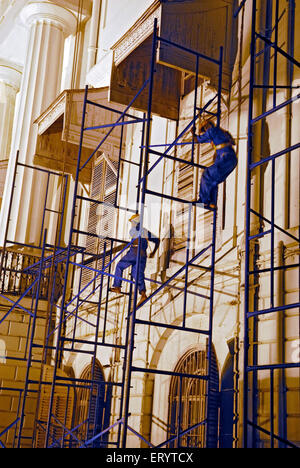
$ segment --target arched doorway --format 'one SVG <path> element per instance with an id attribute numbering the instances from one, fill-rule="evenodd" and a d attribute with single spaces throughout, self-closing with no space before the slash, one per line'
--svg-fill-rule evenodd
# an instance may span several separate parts
<path id="1" fill-rule="evenodd" d="M 104 375 L 100 364 L 96 361 L 94 368 L 94 375 L 92 375 L 93 369 L 92 363 L 85 368 L 80 377 L 81 385 L 77 393 L 76 418 L 77 436 L 80 441 L 88 441 L 97 435 L 109 426 L 111 401 L 111 386 L 104 384 Z M 107 447 L 109 433 L 107 431 L 103 436 L 96 439 L 89 447 L 94 448 Z M 91 381 L 95 382 L 94 383 L 91 390 Z"/>
<path id="2" fill-rule="evenodd" d="M 205 424 L 198 425 L 206 419 L 207 393 L 207 381 L 196 378 L 182 378 L 178 376 L 173 376 L 170 383 L 169 404 L 168 438 L 175 438 L 170 444 L 170 448 L 179 447 L 202 448 L 206 447 L 206 428 Z M 175 372 L 184 374 L 207 375 L 207 355 L 206 350 L 200 349 L 193 349 L 185 354 L 179 361 L 175 368 Z M 212 382 L 211 417 L 214 422 L 210 430 L 209 447 L 216 447 L 218 439 L 218 416 L 219 378 L 215 352 L 212 352 Z M 177 437 L 179 433 L 187 431 L 183 436 Z M 193 430 L 187 430 L 196 425 Z"/>

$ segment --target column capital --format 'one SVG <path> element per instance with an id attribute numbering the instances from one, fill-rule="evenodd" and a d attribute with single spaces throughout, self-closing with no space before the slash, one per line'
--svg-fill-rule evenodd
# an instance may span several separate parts
<path id="1" fill-rule="evenodd" d="M 63 30 L 63 31 L 66 36 L 75 33 L 77 23 L 76 16 L 69 10 L 46 0 L 46 1 L 41 0 L 39 1 L 31 1 L 26 5 L 25 5 L 20 14 L 21 19 L 25 25 L 29 27 L 33 24 L 39 22 L 47 22 L 56 26 Z"/>
<path id="2" fill-rule="evenodd" d="M 19 66 L 11 62 L 6 60 L 0 59 L 0 82 L 6 83 L 7 84 L 12 87 L 17 91 L 19 91 L 21 82 L 22 74 L 22 67 Z"/>

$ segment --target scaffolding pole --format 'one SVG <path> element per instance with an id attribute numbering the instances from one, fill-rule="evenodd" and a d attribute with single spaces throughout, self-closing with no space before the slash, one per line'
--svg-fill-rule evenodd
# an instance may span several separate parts
<path id="1" fill-rule="evenodd" d="M 279 428 L 283 433 L 277 433 L 275 426 L 279 416 L 275 406 L 276 387 L 275 382 L 275 373 L 280 372 L 282 383 L 281 395 L 277 398 L 287 398 L 286 378 L 288 370 L 300 368 L 300 362 L 288 362 L 284 352 L 279 363 L 259 364 L 258 353 L 258 335 L 259 319 L 265 317 L 269 314 L 275 313 L 278 321 L 281 314 L 288 310 L 297 311 L 299 316 L 300 300 L 295 300 L 275 307 L 275 272 L 282 272 L 283 276 L 291 268 L 300 276 L 300 263 L 276 265 L 275 237 L 277 233 L 284 234 L 299 249 L 300 236 L 293 234 L 287 229 L 275 223 L 276 207 L 276 161 L 284 158 L 288 159 L 290 152 L 300 147 L 298 143 L 291 145 L 273 155 L 267 156 L 262 155 L 258 161 L 255 157 L 254 138 L 254 126 L 284 108 L 289 107 L 300 98 L 299 94 L 291 95 L 293 89 L 298 88 L 292 86 L 293 72 L 289 71 L 288 82 L 283 85 L 278 83 L 277 59 L 279 54 L 285 58 L 290 68 L 300 67 L 300 63 L 293 57 L 293 39 L 290 44 L 292 54 L 284 51 L 278 46 L 279 18 L 279 0 L 265 4 L 266 19 L 274 21 L 268 31 L 274 34 L 274 41 L 257 31 L 257 1 L 253 0 L 252 7 L 252 19 L 250 61 L 249 105 L 248 122 L 248 141 L 246 215 L 245 250 L 245 288 L 244 323 L 244 359 L 243 426 L 244 448 L 258 448 L 262 435 L 267 436 L 266 440 L 270 448 L 274 448 L 277 442 L 279 447 L 287 447 L 297 448 L 297 444 L 288 439 L 287 432 L 289 414 L 286 408 L 286 401 L 281 404 Z M 252 196 L 253 192 L 252 185 L 254 169 L 265 167 L 270 163 L 271 167 L 270 217 L 264 216 L 263 211 L 254 209 Z M 257 51 L 258 43 L 262 44 L 264 54 L 268 53 L 269 49 L 273 50 L 274 69 L 273 74 L 273 85 L 266 83 L 262 84 L 257 82 L 257 57 L 262 55 L 261 51 Z M 269 424 L 268 428 L 259 423 L 258 388 L 259 380 L 263 373 L 267 382 L 270 397 L 269 410 Z M 266 268 L 261 268 L 258 262 L 259 254 L 258 240 L 270 237 L 270 266 Z M 262 307 L 258 295 L 258 287 L 263 273 L 269 275 L 270 307 Z M 257 97 L 256 93 L 261 90 L 264 94 L 268 89 L 273 92 L 272 105 L 268 110 L 264 109 L 256 115 L 254 107 Z M 277 90 L 285 88 L 290 91 L 290 96 L 278 105 L 277 98 Z M 293 36 L 294 26 L 294 11 L 291 7 L 291 21 L 289 20 L 289 34 Z M 258 232 L 253 232 L 252 217 L 261 224 Z M 268 229 L 263 229 L 263 224 L 267 223 Z M 254 283 L 257 293 L 252 293 Z M 267 63 L 268 71 L 271 63 Z M 265 61 L 269 59 L 265 56 Z M 271 11 L 266 10 L 270 7 Z"/>

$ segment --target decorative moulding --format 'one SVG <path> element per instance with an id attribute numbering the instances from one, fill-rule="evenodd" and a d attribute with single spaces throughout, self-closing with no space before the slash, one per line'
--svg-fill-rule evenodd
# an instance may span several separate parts
<path id="1" fill-rule="evenodd" d="M 160 25 L 161 15 L 161 11 L 160 2 L 156 0 L 141 18 L 129 29 L 127 33 L 123 36 L 111 47 L 114 52 L 114 65 L 117 66 L 134 50 L 148 38 L 153 32 L 154 19 L 157 18 L 158 22 L 158 26 Z"/>
<path id="2" fill-rule="evenodd" d="M 38 124 L 38 134 L 40 135 L 44 133 L 60 116 L 64 114 L 66 106 L 67 91 L 63 91 L 58 97 L 51 105 L 48 109 L 41 114 L 41 115 L 34 123 Z"/>
<path id="3" fill-rule="evenodd" d="M 0 62 L 0 81 L 6 83 L 18 91 L 20 88 L 21 81 L 22 75 L 22 67 L 19 66 L 8 61 L 1 59 Z"/>

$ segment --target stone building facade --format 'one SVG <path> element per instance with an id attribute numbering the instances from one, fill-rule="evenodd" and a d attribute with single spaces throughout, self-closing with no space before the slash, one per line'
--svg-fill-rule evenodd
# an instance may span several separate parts
<path id="1" fill-rule="evenodd" d="M 0 176 L 1 186 L 0 240 L 2 248 L 0 307 L 0 443 L 5 446 L 44 446 L 46 429 L 36 421 L 47 421 L 52 371 L 55 367 L 60 378 L 77 382 L 67 393 L 62 386 L 55 390 L 55 415 L 70 430 L 77 426 L 76 438 L 64 435 L 66 443 L 75 445 L 93 434 L 83 420 L 92 411 L 94 435 L 119 421 L 125 350 L 117 345 L 127 344 L 127 297 L 109 296 L 108 306 L 99 303 L 99 278 L 92 281 L 102 259 L 88 263 L 95 270 L 76 270 L 68 277 L 67 298 L 71 300 L 83 286 L 89 298 L 63 323 L 65 342 L 75 340 L 65 353 L 54 352 L 60 312 L 52 312 L 49 335 L 49 308 L 59 311 L 65 268 L 55 270 L 57 284 L 54 305 L 49 306 L 50 275 L 42 277 L 38 302 L 32 290 L 22 296 L 29 284 L 24 278 L 24 269 L 39 262 L 45 228 L 49 245 L 68 247 L 84 94 L 86 84 L 92 98 L 104 107 L 86 112 L 88 125 L 111 123 L 110 106 L 122 113 L 142 85 L 151 63 L 151 35 L 154 18 L 158 19 L 159 31 L 171 40 L 216 58 L 221 44 L 224 48 L 221 125 L 235 137 L 238 167 L 219 188 L 214 289 L 212 374 L 218 395 L 214 445 L 221 447 L 243 447 L 244 375 L 245 239 L 252 1 L 70 0 L 8 0 L 0 2 Z M 179 419 L 181 431 L 198 426 L 181 437 L 181 446 L 204 447 L 206 443 L 205 429 L 198 423 L 206 418 L 206 383 L 193 378 L 178 380 L 177 373 L 203 375 L 207 370 L 207 336 L 179 329 L 184 309 L 187 329 L 208 329 L 209 313 L 206 297 L 210 294 L 209 257 L 204 257 L 204 269 L 189 269 L 189 295 L 183 294 L 186 279 L 181 275 L 137 311 L 140 322 L 136 328 L 133 357 L 134 367 L 171 372 L 133 372 L 131 376 L 127 447 L 156 446 L 177 435 Z M 275 91 L 277 105 L 293 97 L 291 103 L 257 123 L 253 139 L 255 158 L 267 157 L 293 145 L 287 157 L 278 159 L 273 173 L 272 162 L 252 173 L 252 204 L 268 220 L 271 216 L 273 179 L 276 187 L 274 223 L 278 226 L 273 241 L 275 271 L 270 292 L 270 239 L 263 235 L 251 244 L 251 262 L 266 272 L 256 275 L 250 285 L 252 302 L 261 309 L 269 307 L 271 294 L 275 307 L 299 302 L 299 156 L 298 137 L 299 113 L 299 67 L 280 54 L 276 66 L 274 56 L 261 46 L 257 61 L 257 80 L 266 87 L 254 97 L 255 112 L 266 112 L 272 105 L 275 68 L 279 85 Z M 129 240 L 129 217 L 136 208 L 138 172 L 141 150 L 141 125 L 127 125 L 122 136 L 122 164 L 118 166 L 121 132 L 118 126 L 80 176 L 74 225 L 78 232 L 76 243 L 95 255 L 103 252 L 105 237 Z M 154 92 L 151 145 L 166 145 L 174 140 L 193 117 L 195 77 L 189 70 L 189 56 L 161 48 Z M 258 447 L 271 447 L 270 434 L 277 434 L 276 447 L 286 439 L 299 446 L 299 367 L 294 367 L 272 373 L 274 392 L 271 400 L 269 370 L 259 372 L 255 394 L 256 424 L 265 430 L 256 433 Z M 144 226 L 162 240 L 157 256 L 147 262 L 148 293 L 186 264 L 188 211 L 179 203 L 149 195 L 145 209 Z M 299 309 L 295 307 L 263 315 L 250 325 L 250 347 L 258 365 L 299 364 Z M 277 44 L 299 63 L 300 37 L 300 7 L 292 0 L 257 0 L 257 29 L 272 39 L 272 28 L 277 17 Z M 166 158 L 147 180 L 152 191 L 192 201 L 198 196 L 201 170 Z M 213 214 L 196 208 L 192 213 L 191 249 L 195 252 L 210 239 Z M 217 71 L 200 62 L 196 105 L 204 107 L 217 88 Z M 197 164 L 211 165 L 213 149 L 208 145 L 194 149 Z M 96 380 L 121 384 L 101 386 L 101 391 L 92 396 L 79 381 Z M 83 158 L 96 146 L 103 133 L 102 128 L 84 139 Z M 120 424 L 115 426 L 101 440 L 103 445 L 110 447 L 118 440 Z M 148 102 L 142 97 L 130 111 L 135 119 L 142 119 Z M 250 218 L 253 236 L 269 226 L 256 217 Z M 190 146 L 181 145 L 172 154 L 181 160 L 190 158 Z M 173 328 L 146 325 L 142 320 L 172 325 Z M 105 341 L 91 358 L 95 339 Z M 89 202 L 89 197 L 108 204 L 107 209 Z M 63 435 L 58 423 L 54 423 L 60 444 Z M 113 207 L 115 199 L 126 210 Z M 95 330 L 100 316 L 100 325 L 96 339 Z"/>

